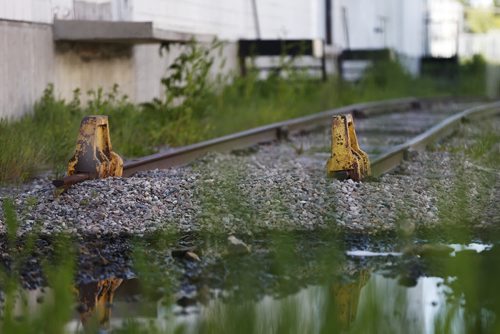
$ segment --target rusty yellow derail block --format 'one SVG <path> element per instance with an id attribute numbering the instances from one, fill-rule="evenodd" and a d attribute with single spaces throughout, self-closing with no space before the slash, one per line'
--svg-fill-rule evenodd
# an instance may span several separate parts
<path id="1" fill-rule="evenodd" d="M 115 291 L 119 288 L 123 281 L 122 279 L 116 278 L 108 278 L 95 283 L 84 285 L 77 288 L 80 305 L 80 319 L 85 330 L 88 327 L 92 328 L 92 319 L 103 329 L 109 329 L 110 325 L 112 305 Z"/>
<path id="2" fill-rule="evenodd" d="M 112 151 L 110 136 L 109 131 L 108 117 L 102 115 L 86 116 L 81 123 L 74 156 L 70 159 L 67 170 L 67 175 L 62 181 L 54 182 L 55 186 L 66 186 L 89 179 L 98 178 L 103 178 L 115 176 L 122 176 L 123 170 L 123 160 L 119 155 Z"/>
<path id="3" fill-rule="evenodd" d="M 370 270 L 363 269 L 358 273 L 356 275 L 357 279 L 353 280 L 352 282 L 346 283 L 337 282 L 332 284 L 331 291 L 333 294 L 336 311 L 337 320 L 340 328 L 344 331 L 348 330 L 352 324 L 356 319 L 359 301 L 362 289 L 368 282 L 371 276 Z"/>
<path id="4" fill-rule="evenodd" d="M 331 136 L 331 156 L 327 163 L 327 173 L 331 176 L 337 176 L 350 178 L 355 181 L 359 181 L 371 174 L 368 156 L 359 146 L 354 126 L 352 115 L 348 114 L 346 115 L 338 115 L 333 117 Z"/>

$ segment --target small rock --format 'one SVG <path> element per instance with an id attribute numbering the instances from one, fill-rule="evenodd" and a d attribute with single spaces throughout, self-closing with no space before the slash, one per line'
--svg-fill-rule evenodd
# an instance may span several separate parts
<path id="1" fill-rule="evenodd" d="M 186 252 L 186 253 L 184 257 L 188 260 L 199 262 L 201 261 L 201 260 L 197 254 L 191 251 L 190 251 Z"/>
<path id="2" fill-rule="evenodd" d="M 245 243 L 234 236 L 232 235 L 228 237 L 229 247 L 229 251 L 234 254 L 248 254 L 251 252 L 251 248 Z"/>

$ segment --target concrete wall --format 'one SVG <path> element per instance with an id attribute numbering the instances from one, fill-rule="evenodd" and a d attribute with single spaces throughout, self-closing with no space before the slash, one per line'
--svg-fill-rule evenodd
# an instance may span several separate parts
<path id="1" fill-rule="evenodd" d="M 85 101 L 89 90 L 94 90 L 100 87 L 108 91 L 117 83 L 121 93 L 128 95 L 131 100 L 137 102 L 144 102 L 165 95 L 160 82 L 168 67 L 183 48 L 172 46 L 169 52 L 160 56 L 158 44 L 144 45 L 107 45 L 76 43 L 53 43 L 52 25 L 0 20 L 0 118 L 18 117 L 33 110 L 34 103 L 39 100 L 48 84 L 53 83 L 58 97 L 70 100 L 75 89 L 79 88 L 82 93 L 82 100 Z M 223 57 L 227 59 L 224 71 L 227 73 L 238 70 L 236 43 L 229 43 L 224 48 Z M 220 68 L 217 63 L 213 69 Z"/>
<path id="2" fill-rule="evenodd" d="M 83 93 L 99 87 L 110 89 L 114 83 L 119 83 L 122 91 L 133 99 L 138 98 L 135 79 L 133 48 L 129 46 L 108 46 L 73 44 L 61 44 L 56 46 L 53 41 L 51 25 L 9 21 L 0 21 L 0 88 L 0 118 L 8 118 L 20 116 L 33 110 L 33 105 L 42 95 L 45 88 L 52 82 L 55 86 L 55 92 L 60 98 L 72 99 L 74 89 L 80 88 Z M 159 81 L 159 72 L 155 78 Z"/>
<path id="3" fill-rule="evenodd" d="M 58 97 L 71 100 L 75 89 L 80 88 L 84 101 L 87 91 L 101 87 L 108 91 L 117 82 L 121 91 L 136 102 L 144 102 L 164 95 L 160 81 L 171 63 L 180 52 L 180 47 L 171 47 L 169 54 L 159 55 L 159 45 L 139 45 L 123 46 L 64 43 L 54 44 L 51 24 L 55 18 L 64 19 L 153 21 L 157 28 L 193 33 L 213 34 L 224 40 L 233 41 L 239 38 L 252 38 L 257 35 L 251 0 L 192 0 L 188 1 L 164 0 L 0 0 L 0 88 L 0 118 L 17 117 L 31 111 L 49 83 L 53 83 Z M 322 13 L 323 0 L 256 0 L 262 38 L 308 38 L 324 36 Z M 223 56 L 226 60 L 225 73 L 238 71 L 236 44 L 230 42 L 225 45 Z"/>
<path id="4" fill-rule="evenodd" d="M 172 46 L 167 54 L 165 51 L 161 57 L 159 54 L 159 45 L 139 45 L 134 47 L 134 63 L 133 67 L 134 71 L 134 81 L 135 85 L 134 90 L 134 100 L 138 102 L 144 102 L 151 101 L 153 98 L 164 97 L 164 89 L 161 83 L 161 78 L 167 74 L 168 67 L 183 50 L 183 46 Z M 229 42 L 224 45 L 221 58 L 217 53 L 215 62 L 213 66 L 211 75 L 215 78 L 219 74 L 229 74 L 239 71 L 239 64 L 237 60 L 237 44 Z M 220 67 L 224 61 L 224 68 Z"/>
<path id="5" fill-rule="evenodd" d="M 128 45 L 73 44 L 70 43 L 66 44 L 58 44 L 53 55 L 55 61 L 53 82 L 55 85 L 55 90 L 58 95 L 66 99 L 71 99 L 74 89 L 78 88 L 82 91 L 84 100 L 88 91 L 94 89 L 101 87 L 105 89 L 110 89 L 115 83 L 119 84 L 121 92 L 128 95 L 132 100 L 136 98 L 136 87 L 134 67 L 133 47 Z"/>
<path id="6" fill-rule="evenodd" d="M 238 70 L 236 45 L 232 42 L 240 38 L 255 38 L 257 34 L 252 0 L 11 0 L 0 0 L 0 98 L 0 117 L 10 117 L 28 112 L 39 98 L 47 84 L 54 83 L 57 95 L 70 100 L 74 89 L 79 88 L 84 92 L 101 87 L 108 89 L 116 83 L 120 84 L 121 91 L 137 102 L 148 101 L 163 94 L 160 79 L 164 76 L 169 65 L 179 52 L 179 48 L 172 47 L 169 54 L 159 57 L 159 45 L 114 46 L 75 44 L 68 43 L 55 45 L 52 39 L 51 24 L 54 18 L 67 19 L 153 21 L 157 28 L 192 33 L 213 34 L 224 40 L 230 41 L 224 52 L 227 63 L 225 73 Z M 457 12 L 454 0 L 332 0 L 333 47 L 329 49 L 338 52 L 347 46 L 344 31 L 342 8 L 346 9 L 351 48 L 393 48 L 400 54 L 406 67 L 413 73 L 418 73 L 418 57 L 425 53 L 425 29 L 424 18 L 430 2 L 434 4 L 431 11 L 441 11 L 439 19 L 450 10 L 454 16 Z M 323 38 L 325 34 L 325 0 L 256 0 L 262 38 Z M 451 45 L 449 41 L 437 40 L 435 50 L 440 55 L 445 55 Z M 451 24 L 444 28 L 432 31 L 431 36 L 451 36 Z M 327 65 L 331 68 L 335 61 L 330 58 Z"/>
<path id="7" fill-rule="evenodd" d="M 55 61 L 52 42 L 52 31 L 50 25 L 0 21 L 0 118 L 17 116 L 32 110 L 33 104 L 38 100 L 47 84 L 54 81 Z"/>

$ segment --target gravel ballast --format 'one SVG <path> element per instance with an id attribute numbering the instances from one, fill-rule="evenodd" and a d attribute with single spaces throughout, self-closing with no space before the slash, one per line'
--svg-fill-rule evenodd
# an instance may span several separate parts
<path id="1" fill-rule="evenodd" d="M 443 221 L 454 219 L 453 212 L 467 204 L 467 212 L 476 228 L 488 228 L 499 225 L 500 210 L 499 205 L 500 171 L 470 158 L 466 153 L 486 127 L 500 133 L 500 118 L 496 117 L 487 123 L 471 123 L 464 125 L 457 135 L 431 150 L 415 154 L 395 171 L 375 180 L 357 183 L 349 180 L 341 181 L 326 177 L 325 164 L 328 157 L 329 132 L 325 131 L 308 136 L 296 136 L 285 142 L 262 145 L 256 148 L 231 154 L 210 154 L 188 166 L 143 172 L 129 178 L 113 178 L 83 182 L 72 187 L 64 194 L 56 197 L 49 179 L 38 179 L 20 189 L 0 189 L 1 198 L 13 197 L 20 224 L 19 234 L 35 229 L 43 234 L 66 232 L 80 235 L 123 234 L 144 234 L 160 230 L 170 230 L 174 232 L 209 231 L 229 233 L 238 233 L 265 229 L 308 230 L 333 227 L 345 231 L 371 234 L 402 229 L 409 231 L 424 227 L 432 227 Z M 500 155 L 500 148 L 497 144 L 489 154 Z M 3 212 L 0 216 L 1 233 L 5 232 Z M 360 134 L 362 145 L 366 140 Z"/>

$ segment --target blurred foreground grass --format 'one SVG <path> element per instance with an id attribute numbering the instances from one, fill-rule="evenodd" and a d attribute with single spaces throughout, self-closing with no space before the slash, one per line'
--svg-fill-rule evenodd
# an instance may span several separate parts
<path id="1" fill-rule="evenodd" d="M 111 135 L 114 150 L 126 158 L 141 156 L 153 153 L 164 147 L 184 145 L 262 125 L 318 112 L 331 108 L 359 102 L 410 96 L 463 95 L 485 95 L 485 63 L 477 57 L 461 66 L 458 80 L 451 81 L 426 78 L 413 78 L 396 63 L 380 64 L 369 69 L 363 79 L 357 83 L 343 83 L 332 77 L 326 82 L 321 82 L 300 71 L 284 68 L 285 75 L 270 75 L 266 80 L 259 80 L 254 74 L 244 78 L 236 77 L 212 81 L 208 75 L 215 62 L 210 49 L 191 44 L 174 62 L 162 83 L 165 91 L 164 98 L 140 105 L 133 104 L 126 97 L 121 95 L 117 85 L 109 93 L 100 89 L 88 92 L 88 103 L 81 102 L 82 92 L 75 90 L 74 98 L 68 102 L 55 96 L 53 86 L 48 86 L 43 96 L 34 107 L 33 112 L 16 121 L 0 120 L 0 183 L 25 181 L 40 171 L 51 170 L 57 175 L 63 173 L 74 148 L 79 125 L 83 116 L 93 114 L 109 115 Z"/>

